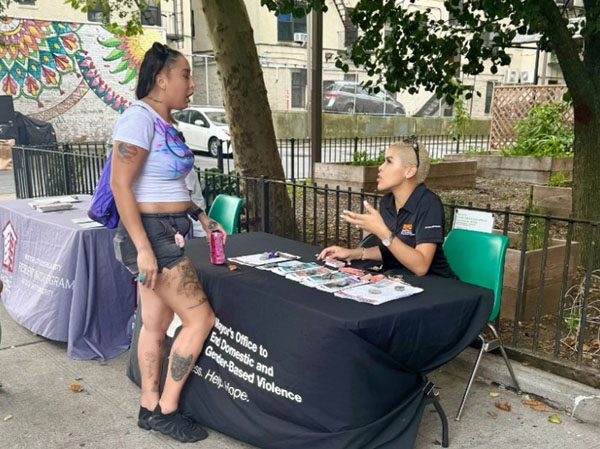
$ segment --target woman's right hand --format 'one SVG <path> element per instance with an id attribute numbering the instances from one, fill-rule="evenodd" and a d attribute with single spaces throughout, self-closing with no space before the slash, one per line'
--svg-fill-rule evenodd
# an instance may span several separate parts
<path id="1" fill-rule="evenodd" d="M 144 285 L 154 290 L 158 273 L 158 266 L 156 257 L 151 247 L 146 247 L 138 251 L 137 260 L 137 264 L 139 273 L 138 278 L 139 282 Z M 139 279 L 140 275 L 143 280 Z"/>
<path id="2" fill-rule="evenodd" d="M 352 249 L 345 248 L 338 246 L 331 246 L 326 248 L 318 255 L 317 260 L 323 260 L 327 258 L 332 258 L 334 259 L 350 261 L 354 258 L 353 251 Z"/>

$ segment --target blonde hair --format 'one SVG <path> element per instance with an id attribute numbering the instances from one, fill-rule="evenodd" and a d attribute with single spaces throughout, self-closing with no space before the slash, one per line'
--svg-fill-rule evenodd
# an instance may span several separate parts
<path id="1" fill-rule="evenodd" d="M 424 182 L 429 172 L 430 164 L 428 154 L 423 144 L 417 141 L 419 154 L 419 163 L 417 167 L 417 157 L 412 142 L 400 141 L 391 144 L 389 148 L 391 150 L 396 150 L 400 160 L 403 166 L 411 166 L 417 168 L 417 173 L 415 177 L 418 183 Z"/>
<path id="2" fill-rule="evenodd" d="M 403 166 L 412 166 L 417 167 L 418 163 L 416 154 L 412 143 L 408 142 L 395 142 L 390 145 L 390 150 L 397 150 L 399 158 Z M 420 150 L 420 144 L 419 147 Z"/>

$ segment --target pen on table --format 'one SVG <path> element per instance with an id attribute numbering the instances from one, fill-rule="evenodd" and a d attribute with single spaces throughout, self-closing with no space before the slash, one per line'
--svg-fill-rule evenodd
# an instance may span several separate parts
<path id="1" fill-rule="evenodd" d="M 294 259 L 298 259 L 301 257 L 291 254 L 280 251 L 277 251 L 274 256 L 287 258 Z"/>

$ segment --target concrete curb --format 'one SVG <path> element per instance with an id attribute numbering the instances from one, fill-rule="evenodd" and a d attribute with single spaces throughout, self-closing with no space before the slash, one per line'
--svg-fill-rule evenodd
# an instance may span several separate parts
<path id="1" fill-rule="evenodd" d="M 587 385 L 549 373 L 511 360 L 517 379 L 524 394 L 529 394 L 545 402 L 554 408 L 566 411 L 571 416 L 583 422 L 600 426 L 600 391 Z M 484 354 L 478 371 L 477 379 L 489 383 L 497 383 L 504 386 L 513 387 L 509 373 L 501 356 L 489 353 Z M 465 386 L 477 356 L 477 350 L 473 348 L 467 348 L 454 360 L 446 365 L 443 369 L 465 380 Z"/>

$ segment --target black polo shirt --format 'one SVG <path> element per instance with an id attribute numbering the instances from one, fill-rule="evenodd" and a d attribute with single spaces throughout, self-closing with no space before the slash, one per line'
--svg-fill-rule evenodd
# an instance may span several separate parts
<path id="1" fill-rule="evenodd" d="M 387 227 L 404 243 L 412 247 L 422 243 L 436 243 L 437 247 L 429 270 L 427 274 L 434 274 L 445 277 L 456 278 L 448 263 L 443 251 L 445 216 L 443 206 L 440 198 L 423 184 L 419 184 L 400 210 L 396 210 L 394 198 L 392 193 L 385 194 L 380 203 L 380 213 Z M 381 252 L 385 270 L 404 267 L 381 242 L 379 248 Z"/>

